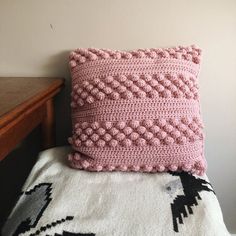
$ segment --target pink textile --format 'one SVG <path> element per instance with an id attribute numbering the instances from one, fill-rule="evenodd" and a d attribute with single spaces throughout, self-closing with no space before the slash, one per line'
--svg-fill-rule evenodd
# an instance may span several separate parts
<path id="1" fill-rule="evenodd" d="M 69 156 L 69 160 L 72 167 L 92 171 L 111 171 L 115 170 L 126 171 L 158 172 L 165 171 L 186 171 L 201 175 L 206 171 L 206 164 L 203 151 L 203 128 L 199 106 L 199 97 L 197 81 L 200 64 L 201 50 L 195 46 L 181 47 L 150 49 L 140 49 L 132 51 L 121 51 L 91 48 L 74 50 L 70 55 L 70 66 L 72 77 L 72 100 L 71 104 L 72 110 L 73 135 L 69 139 L 74 151 Z"/>

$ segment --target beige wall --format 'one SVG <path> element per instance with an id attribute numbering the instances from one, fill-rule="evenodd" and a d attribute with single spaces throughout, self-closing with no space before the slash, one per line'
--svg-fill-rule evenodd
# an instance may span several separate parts
<path id="1" fill-rule="evenodd" d="M 0 76 L 64 76 L 67 80 L 67 88 L 59 97 L 57 106 L 58 124 L 58 144 L 63 144 L 70 131 L 70 124 L 68 100 L 70 78 L 67 66 L 67 59 L 68 51 L 77 47 L 86 47 L 90 46 L 120 49 L 132 49 L 142 47 L 155 47 L 196 44 L 203 48 L 204 55 L 200 80 L 200 84 L 203 114 L 205 122 L 207 136 L 206 143 L 206 155 L 209 165 L 208 174 L 214 186 L 223 210 L 225 220 L 229 229 L 236 233 L 236 146 L 236 0 L 195 0 L 162 0 L 70 0 L 0 0 Z"/>

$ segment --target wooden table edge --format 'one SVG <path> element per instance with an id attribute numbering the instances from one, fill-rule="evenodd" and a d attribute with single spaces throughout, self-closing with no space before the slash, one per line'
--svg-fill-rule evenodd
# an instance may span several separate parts
<path id="1" fill-rule="evenodd" d="M 23 102 L 10 111 L 1 116 L 0 131 L 0 142 L 1 144 L 0 161 L 5 158 L 14 147 L 32 131 L 37 125 L 41 124 L 42 135 L 43 139 L 42 145 L 43 149 L 49 148 L 55 146 L 54 123 L 54 112 L 53 99 L 56 94 L 60 91 L 64 84 L 64 78 L 52 78 L 53 80 L 48 88 L 37 93 L 33 96 L 28 98 L 26 102 Z"/>
<path id="2" fill-rule="evenodd" d="M 64 86 L 64 83 L 65 79 L 63 78 L 56 78 L 53 82 L 53 83 L 48 90 L 40 92 L 33 97 L 29 100 L 20 104 L 12 110 L 11 111 L 6 113 L 1 117 L 0 124 L 0 129 L 1 129 L 17 117 L 24 113 L 24 112 L 32 107 L 36 104 L 38 103 L 38 101 L 47 99 L 51 98 L 54 95 L 60 90 L 60 88 Z"/>

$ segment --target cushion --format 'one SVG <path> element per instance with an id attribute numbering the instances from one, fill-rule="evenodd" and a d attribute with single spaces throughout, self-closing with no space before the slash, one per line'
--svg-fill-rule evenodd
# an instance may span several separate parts
<path id="1" fill-rule="evenodd" d="M 200 66 L 201 50 L 194 45 L 187 47 L 181 47 L 150 49 L 139 49 L 132 51 L 122 51 L 90 48 L 86 49 L 77 49 L 70 53 L 70 66 L 72 78 L 72 119 L 73 133 L 69 140 L 73 148 L 73 152 L 69 156 L 70 163 L 73 168 L 84 169 L 91 171 L 140 171 L 144 172 L 185 171 L 201 175 L 206 171 L 206 164 L 203 151 L 203 126 L 199 106 L 198 76 Z"/>

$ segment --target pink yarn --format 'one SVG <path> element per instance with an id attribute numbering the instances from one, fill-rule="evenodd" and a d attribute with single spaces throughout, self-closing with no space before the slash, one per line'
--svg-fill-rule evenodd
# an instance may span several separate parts
<path id="1" fill-rule="evenodd" d="M 72 78 L 72 111 L 73 135 L 69 140 L 74 150 L 69 159 L 72 167 L 94 171 L 132 171 L 155 172 L 183 170 L 202 175 L 205 171 L 206 163 L 203 152 L 203 127 L 200 115 L 197 79 L 201 54 L 201 50 L 195 46 L 182 47 L 151 49 L 140 49 L 133 51 L 116 51 L 104 49 L 77 49 L 70 54 L 70 63 Z"/>

